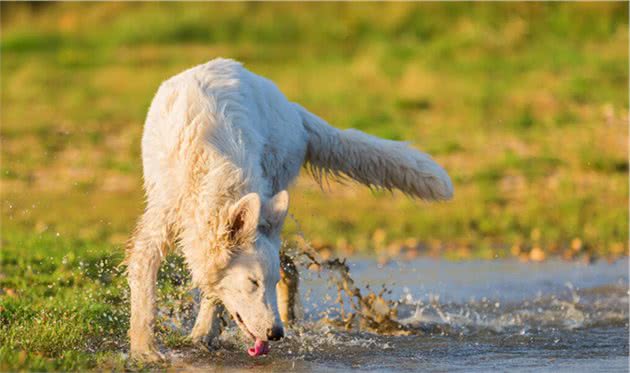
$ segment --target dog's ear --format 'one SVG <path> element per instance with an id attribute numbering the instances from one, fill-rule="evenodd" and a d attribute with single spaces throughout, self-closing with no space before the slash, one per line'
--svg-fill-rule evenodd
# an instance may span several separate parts
<path id="1" fill-rule="evenodd" d="M 229 209 L 227 222 L 228 236 L 232 244 L 240 244 L 252 239 L 255 235 L 260 215 L 261 205 L 260 197 L 255 193 L 249 193 L 234 204 Z"/>
<path id="2" fill-rule="evenodd" d="M 210 220 L 210 224 L 215 224 L 216 234 L 212 251 L 213 266 L 217 269 L 225 268 L 229 263 L 231 259 L 238 249 L 244 244 L 250 243 L 254 240 L 261 210 L 261 204 L 260 197 L 255 193 L 250 193 L 231 205 L 225 206 L 220 212 L 217 220 Z"/>
<path id="3" fill-rule="evenodd" d="M 286 190 L 282 190 L 274 196 L 265 204 L 264 209 L 264 216 L 266 220 L 270 223 L 274 230 L 280 230 L 288 211 L 289 203 L 289 195 Z"/>

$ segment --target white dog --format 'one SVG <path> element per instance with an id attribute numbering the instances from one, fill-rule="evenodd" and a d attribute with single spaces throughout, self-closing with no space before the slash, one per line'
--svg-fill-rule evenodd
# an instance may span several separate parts
<path id="1" fill-rule="evenodd" d="M 276 285 L 279 279 L 279 235 L 287 213 L 289 198 L 286 190 L 305 163 L 318 181 L 327 175 L 351 178 L 371 187 L 400 190 L 409 195 L 429 200 L 445 200 L 452 197 L 453 188 L 448 174 L 427 155 L 408 147 L 406 143 L 383 140 L 353 129 L 340 131 L 297 104 L 288 101 L 272 82 L 249 71 L 234 60 L 217 59 L 188 70 L 164 82 L 160 87 L 149 109 L 142 139 L 142 155 L 147 206 L 127 247 L 128 279 L 131 290 L 131 317 L 130 324 L 131 356 L 146 360 L 154 360 L 162 358 L 154 343 L 153 329 L 158 268 L 168 249 L 175 243 L 182 251 L 192 275 L 193 285 L 201 290 L 203 297 L 191 337 L 196 342 L 211 334 L 216 321 L 215 308 L 221 302 L 245 335 L 256 343 L 248 352 L 255 356 L 268 353 L 268 341 L 283 338 L 283 330 L 276 299 Z"/>

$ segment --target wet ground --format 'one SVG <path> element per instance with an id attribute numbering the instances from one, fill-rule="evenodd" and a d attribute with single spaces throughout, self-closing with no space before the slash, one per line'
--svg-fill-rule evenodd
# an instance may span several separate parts
<path id="1" fill-rule="evenodd" d="M 287 338 L 272 345 L 270 356 L 258 358 L 249 358 L 236 328 L 231 328 L 223 333 L 214 352 L 186 350 L 169 353 L 174 369 L 201 370 L 305 371 L 311 370 L 336 372 L 356 370 L 387 371 L 516 371 L 628 371 L 628 258 L 613 263 L 599 262 L 590 265 L 555 261 L 534 264 L 515 261 L 479 261 L 451 262 L 428 259 L 400 262 L 394 261 L 382 266 L 370 259 L 351 259 L 347 264 L 358 288 L 365 289 L 367 285 L 377 293 L 385 286 L 388 291 L 383 297 L 398 303 L 397 321 L 406 328 L 405 335 L 379 335 L 360 329 L 355 322 L 349 330 L 332 322 L 342 316 L 336 287 L 330 285 L 330 273 L 304 271 L 301 286 L 304 319 L 287 331 Z M 346 296 L 343 313 L 352 312 Z"/>

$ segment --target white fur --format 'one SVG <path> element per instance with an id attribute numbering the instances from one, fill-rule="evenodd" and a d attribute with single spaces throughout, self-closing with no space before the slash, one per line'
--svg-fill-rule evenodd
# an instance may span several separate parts
<path id="1" fill-rule="evenodd" d="M 334 177 L 349 177 L 371 187 L 400 190 L 409 195 L 429 200 L 447 200 L 453 197 L 453 187 L 450 179 L 446 172 L 426 154 L 410 148 L 406 143 L 382 139 L 375 137 L 354 129 L 342 131 L 330 126 L 323 120 L 298 105 L 294 104 L 303 119 L 303 124 L 309 135 L 306 157 L 311 172 L 318 181 L 330 173 Z"/>
<path id="2" fill-rule="evenodd" d="M 397 188 L 410 195 L 428 199 L 448 199 L 453 195 L 449 176 L 427 155 L 412 149 L 403 143 L 379 139 L 355 130 L 339 131 L 299 106 L 288 101 L 272 82 L 250 72 L 233 60 L 217 59 L 188 70 L 166 81 L 160 86 L 147 115 L 142 142 L 142 154 L 147 205 L 128 247 L 128 273 L 131 292 L 131 314 L 130 331 L 132 355 L 148 359 L 160 358 L 152 338 L 157 271 L 167 249 L 177 243 L 191 271 L 193 284 L 201 289 L 204 295 L 199 315 L 191 336 L 196 340 L 204 337 L 212 327 L 216 303 L 221 302 L 233 316 L 245 334 L 265 341 L 272 327 L 280 327 L 275 287 L 279 276 L 279 235 L 288 209 L 288 195 L 285 191 L 306 162 L 319 180 L 325 174 L 347 176 L 372 187 Z M 261 285 L 256 288 L 251 280 L 258 281 Z"/>

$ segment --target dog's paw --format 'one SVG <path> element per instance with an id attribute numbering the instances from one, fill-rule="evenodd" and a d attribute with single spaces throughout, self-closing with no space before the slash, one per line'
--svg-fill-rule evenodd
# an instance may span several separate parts
<path id="1" fill-rule="evenodd" d="M 190 336 L 189 340 L 193 347 L 206 352 L 211 352 L 217 349 L 215 338 L 209 337 L 211 336 L 198 337 L 194 337 Z"/>
<path id="2" fill-rule="evenodd" d="M 165 356 L 154 346 L 150 346 L 145 348 L 139 349 L 132 349 L 130 355 L 131 359 L 136 362 L 147 364 L 157 364 L 165 362 L 166 360 Z"/>

